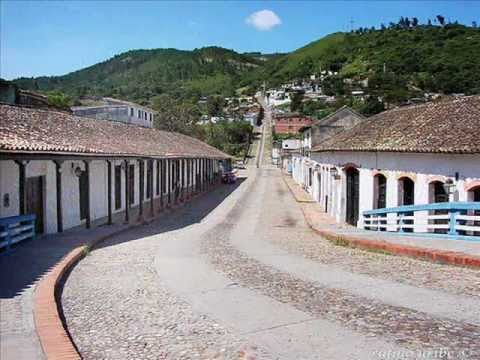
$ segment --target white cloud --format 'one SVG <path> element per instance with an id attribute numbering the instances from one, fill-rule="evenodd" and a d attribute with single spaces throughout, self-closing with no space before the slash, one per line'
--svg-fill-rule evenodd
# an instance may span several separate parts
<path id="1" fill-rule="evenodd" d="M 272 29 L 276 26 L 282 24 L 281 19 L 272 11 L 267 9 L 255 12 L 248 16 L 245 21 L 248 25 L 252 26 L 258 30 L 263 31 L 267 31 Z"/>

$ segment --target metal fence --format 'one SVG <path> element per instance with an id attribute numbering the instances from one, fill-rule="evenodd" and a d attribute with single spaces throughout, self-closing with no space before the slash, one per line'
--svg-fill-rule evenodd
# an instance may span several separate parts
<path id="1" fill-rule="evenodd" d="M 371 210 L 362 212 L 361 227 L 367 230 L 382 231 L 389 231 L 403 233 L 407 232 L 449 235 L 456 238 L 467 237 L 480 241 L 480 202 L 446 202 L 421 205 L 413 205 Z"/>
<path id="2" fill-rule="evenodd" d="M 5 248 L 9 249 L 11 245 L 22 241 L 27 239 L 31 239 L 35 238 L 35 225 L 36 215 L 23 215 L 19 216 L 15 216 L 3 218 L 0 218 L 0 248 Z"/>

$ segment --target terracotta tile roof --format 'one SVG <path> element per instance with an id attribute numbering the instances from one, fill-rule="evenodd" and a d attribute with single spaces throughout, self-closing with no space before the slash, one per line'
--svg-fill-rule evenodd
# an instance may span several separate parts
<path id="1" fill-rule="evenodd" d="M 124 156 L 173 157 L 179 156 L 192 157 L 227 158 L 230 156 L 213 147 L 208 145 L 197 139 L 181 134 L 115 122 L 78 117 L 66 113 L 0 104 L 0 152 L 70 153 L 75 155 Z"/>
<path id="2" fill-rule="evenodd" d="M 340 133 L 313 148 L 312 151 L 320 152 L 325 151 L 373 151 L 406 152 L 451 153 L 480 153 L 480 96 L 470 96 L 457 99 L 399 108 L 383 112 L 367 119 L 351 129 Z"/>

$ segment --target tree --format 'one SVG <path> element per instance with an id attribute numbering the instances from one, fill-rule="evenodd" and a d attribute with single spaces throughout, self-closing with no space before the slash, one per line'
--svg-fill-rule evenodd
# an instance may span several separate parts
<path id="1" fill-rule="evenodd" d="M 473 28 L 477 28 L 477 22 L 476 21 L 472 21 L 472 26 Z"/>
<path id="2" fill-rule="evenodd" d="M 379 101 L 377 97 L 373 96 L 369 96 L 371 97 L 368 97 L 364 104 L 359 109 L 362 114 L 366 116 L 371 116 L 381 112 L 385 110 L 385 106 L 384 106 L 383 102 Z"/>
<path id="3" fill-rule="evenodd" d="M 428 19 L 427 25 L 430 26 L 432 26 L 432 23 L 431 19 Z"/>
<path id="4" fill-rule="evenodd" d="M 304 96 L 303 92 L 294 92 L 291 96 L 290 111 L 294 112 L 300 110 L 302 104 L 303 96 Z"/>
<path id="5" fill-rule="evenodd" d="M 437 15 L 436 18 L 438 22 L 441 26 L 444 26 L 445 24 L 445 20 L 444 16 L 440 15 Z"/>
<path id="6" fill-rule="evenodd" d="M 414 17 L 412 19 L 412 25 L 413 27 L 417 27 L 419 23 L 418 18 Z"/>
<path id="7" fill-rule="evenodd" d="M 56 107 L 62 109 L 70 109 L 70 107 L 73 103 L 72 98 L 65 94 L 61 92 L 57 91 L 53 92 L 50 92 L 47 96 L 48 105 L 54 107 Z"/>
<path id="8" fill-rule="evenodd" d="M 216 95 L 212 96 L 207 97 L 207 107 L 208 115 L 211 116 L 219 116 L 223 114 L 223 108 L 225 104 L 225 100 L 222 96 Z"/>
<path id="9" fill-rule="evenodd" d="M 158 129 L 167 131 L 178 132 L 189 135 L 195 136 L 198 134 L 197 123 L 200 116 L 200 112 L 197 105 L 192 103 L 175 99 L 166 94 L 156 96 L 152 100 L 152 108 L 157 112 L 154 123 L 154 127 Z"/>

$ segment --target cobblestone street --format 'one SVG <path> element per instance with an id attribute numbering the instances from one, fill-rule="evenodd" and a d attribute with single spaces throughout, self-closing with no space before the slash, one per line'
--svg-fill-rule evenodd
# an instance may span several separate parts
<path id="1" fill-rule="evenodd" d="M 248 178 L 235 188 L 224 186 L 149 225 L 126 232 L 103 243 L 76 266 L 64 284 L 62 303 L 68 329 L 81 354 L 87 359 L 243 359 L 469 359 L 480 359 L 480 273 L 476 270 L 450 266 L 336 246 L 315 234 L 306 224 L 300 209 L 282 179 L 280 171 L 267 166 L 259 169 L 248 168 Z"/>

